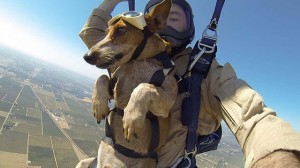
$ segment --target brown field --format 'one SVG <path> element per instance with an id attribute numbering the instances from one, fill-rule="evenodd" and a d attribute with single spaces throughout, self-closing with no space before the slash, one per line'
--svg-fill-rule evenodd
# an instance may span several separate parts
<path id="1" fill-rule="evenodd" d="M 0 167 L 3 168 L 27 168 L 27 154 L 13 153 L 2 151 L 0 151 Z"/>
<path id="2" fill-rule="evenodd" d="M 8 113 L 9 112 L 1 111 L 0 109 L 0 117 L 7 117 Z"/>

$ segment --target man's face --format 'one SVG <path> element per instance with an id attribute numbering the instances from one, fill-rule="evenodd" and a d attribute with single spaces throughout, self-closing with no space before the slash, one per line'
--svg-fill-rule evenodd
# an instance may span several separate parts
<path id="1" fill-rule="evenodd" d="M 176 30 L 176 31 L 181 32 L 185 31 L 187 28 L 187 22 L 185 13 L 183 9 L 178 5 L 174 3 L 173 3 L 170 10 L 170 13 L 167 20 L 167 25 L 170 26 Z"/>

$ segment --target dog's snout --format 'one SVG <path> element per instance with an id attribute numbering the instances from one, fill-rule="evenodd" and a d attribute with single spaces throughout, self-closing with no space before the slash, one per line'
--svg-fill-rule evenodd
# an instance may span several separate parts
<path id="1" fill-rule="evenodd" d="M 90 52 L 86 53 L 83 57 L 86 62 L 90 64 L 95 65 L 96 64 L 99 53 L 98 52 L 94 52 L 88 51 Z"/>

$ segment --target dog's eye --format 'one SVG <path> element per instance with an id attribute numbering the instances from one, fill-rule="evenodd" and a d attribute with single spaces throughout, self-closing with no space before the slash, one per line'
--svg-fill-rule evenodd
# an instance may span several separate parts
<path id="1" fill-rule="evenodd" d="M 126 30 L 126 28 L 124 27 L 118 27 L 116 30 L 116 32 L 118 35 L 122 35 Z"/>

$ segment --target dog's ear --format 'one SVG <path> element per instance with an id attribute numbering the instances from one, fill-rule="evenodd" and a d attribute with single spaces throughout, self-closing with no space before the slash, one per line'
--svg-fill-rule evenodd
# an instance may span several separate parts
<path id="1" fill-rule="evenodd" d="M 149 29 L 151 32 L 155 32 L 157 30 L 162 29 L 166 27 L 167 18 L 169 14 L 172 3 L 171 0 L 165 0 L 155 6 L 153 8 L 149 13 L 145 15 L 145 19 Z"/>

